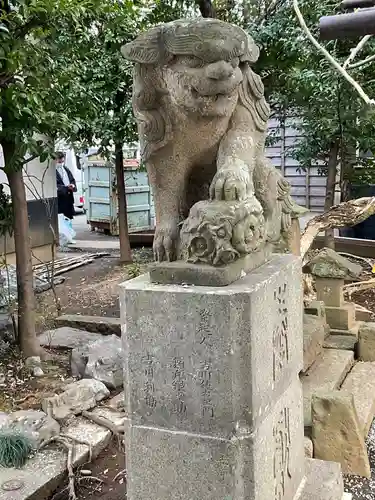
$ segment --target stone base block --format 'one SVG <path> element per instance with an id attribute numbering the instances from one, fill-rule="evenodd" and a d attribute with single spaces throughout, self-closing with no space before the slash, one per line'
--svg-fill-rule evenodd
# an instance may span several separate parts
<path id="1" fill-rule="evenodd" d="M 327 323 L 326 319 L 325 306 L 324 302 L 315 300 L 312 300 L 308 305 L 304 307 L 304 310 L 305 314 L 313 315 L 317 316 L 322 319 L 322 320 L 325 324 Z M 329 331 L 329 326 L 328 329 Z"/>
<path id="2" fill-rule="evenodd" d="M 324 348 L 328 349 L 332 349 L 349 350 L 354 352 L 356 350 L 357 340 L 355 337 L 348 335 L 329 335 L 324 342 Z"/>
<path id="3" fill-rule="evenodd" d="M 216 500 L 220 499 L 243 500 L 261 500 L 277 498 L 294 499 L 304 475 L 304 452 L 300 385 L 297 379 L 292 387 L 286 391 L 256 430 L 251 433 L 245 422 L 236 422 L 232 435 L 224 438 L 144 426 L 134 425 L 129 420 L 125 428 L 125 440 L 127 467 L 127 500 L 142 500 L 151 498 L 155 500 Z"/>
<path id="4" fill-rule="evenodd" d="M 168 284 L 206 286 L 225 286 L 235 282 L 270 259 L 272 254 L 272 247 L 269 245 L 262 249 L 237 260 L 227 265 L 214 267 L 212 265 L 191 263 L 183 261 L 165 262 L 154 264 L 150 267 L 150 278 L 153 283 Z"/>
<path id="5" fill-rule="evenodd" d="M 306 473 L 305 482 L 300 495 L 294 500 L 343 500 L 344 490 L 343 481 L 340 464 L 333 462 L 329 462 L 313 459 L 305 459 L 305 469 Z"/>
<path id="6" fill-rule="evenodd" d="M 327 322 L 332 329 L 346 330 L 350 330 L 354 326 L 355 322 L 355 307 L 354 303 L 346 303 L 340 307 L 326 306 L 325 310 L 326 314 Z"/>

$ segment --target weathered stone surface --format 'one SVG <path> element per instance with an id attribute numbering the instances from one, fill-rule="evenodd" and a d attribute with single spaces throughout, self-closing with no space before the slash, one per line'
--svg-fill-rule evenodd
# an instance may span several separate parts
<path id="1" fill-rule="evenodd" d="M 311 405 L 312 395 L 318 391 L 328 391 L 338 389 L 352 365 L 354 361 L 354 355 L 352 351 L 329 349 L 323 349 L 322 353 L 306 374 L 301 376 L 301 380 L 303 388 L 304 406 L 304 423 L 305 427 L 311 427 Z"/>
<path id="2" fill-rule="evenodd" d="M 355 305 L 352 303 L 344 303 L 344 305 L 340 307 L 333 307 L 327 306 L 325 307 L 327 322 L 331 329 L 348 330 L 354 327 L 355 323 Z"/>
<path id="3" fill-rule="evenodd" d="M 70 416 L 79 414 L 84 410 L 88 410 L 95 407 L 98 402 L 108 397 L 109 395 L 109 391 L 103 383 L 97 380 L 84 379 L 67 385 L 65 391 L 61 394 L 46 398 L 42 402 L 42 408 L 47 413 L 49 408 L 51 416 L 57 420 L 62 420 Z"/>
<path id="4" fill-rule="evenodd" d="M 35 448 L 36 448 L 44 441 L 60 433 L 60 426 L 58 422 L 52 418 L 46 415 L 43 411 L 35 410 L 20 410 L 9 414 L 7 419 L 3 423 L 3 425 L 0 424 L 0 428 L 7 428 L 23 434 L 29 437 Z"/>
<path id="5" fill-rule="evenodd" d="M 314 362 L 323 349 L 323 344 L 326 332 L 326 326 L 323 322 L 322 319 L 317 316 L 304 314 L 303 319 L 303 358 L 304 362 L 303 367 L 303 373 L 305 373 Z"/>
<path id="6" fill-rule="evenodd" d="M 331 349 L 337 349 L 355 351 L 357 343 L 357 339 L 355 337 L 348 335 L 329 335 L 324 342 L 324 348 Z"/>
<path id="7" fill-rule="evenodd" d="M 181 211 L 189 212 L 180 234 L 188 234 L 187 251 L 191 256 L 208 259 L 212 265 L 252 253 L 256 242 L 278 242 L 282 237 L 289 242 L 292 220 L 308 210 L 296 206 L 291 196 L 289 184 L 272 164 L 264 157 L 264 146 L 270 109 L 264 98 L 263 89 L 259 76 L 255 75 L 249 63 L 257 61 L 259 50 L 252 38 L 240 28 L 218 20 L 198 18 L 173 21 L 153 28 L 122 48 L 123 56 L 135 63 L 134 96 L 133 103 L 144 159 L 150 174 L 157 218 L 154 245 L 157 261 L 175 260 L 179 247 L 179 223 Z M 199 200 L 206 200 L 202 216 L 195 216 L 201 207 Z M 192 66 L 186 58 L 199 60 L 199 64 Z M 162 87 L 164 93 L 162 99 L 159 91 Z M 228 208 L 221 208 L 223 202 Z"/>
<path id="8" fill-rule="evenodd" d="M 366 477 L 371 477 L 371 472 L 367 452 L 362 430 L 358 420 L 357 413 L 354 404 L 353 395 L 340 391 L 314 393 L 312 400 L 312 436 L 314 447 L 314 454 L 316 458 L 340 463 L 344 473 Z"/>
<path id="9" fill-rule="evenodd" d="M 301 495 L 300 500 L 339 500 L 343 499 L 344 490 L 343 481 L 340 464 L 333 462 L 329 462 L 313 459 L 305 459 L 306 481 Z"/>
<path id="10" fill-rule="evenodd" d="M 302 302 L 300 261 L 289 255 L 279 255 L 235 283 L 224 288 L 163 285 L 153 284 L 144 276 L 122 284 L 120 301 L 125 327 L 123 331 L 126 382 L 125 397 L 127 468 L 128 500 L 142 499 L 171 500 L 242 498 L 246 495 L 253 500 L 261 500 L 277 497 L 294 498 L 303 476 L 304 452 L 301 387 L 297 375 L 302 367 Z"/>
<path id="11" fill-rule="evenodd" d="M 311 439 L 309 437 L 305 436 L 304 437 L 304 445 L 305 457 L 308 458 L 313 458 L 313 443 Z"/>
<path id="12" fill-rule="evenodd" d="M 199 264 L 181 261 L 162 263 L 158 263 L 150 267 L 150 278 L 152 282 L 162 284 L 174 284 L 181 285 L 185 284 L 203 286 L 225 286 L 234 282 L 243 277 L 251 271 L 265 263 L 271 256 L 271 248 L 267 247 L 228 264 L 218 267 L 214 267 L 208 264 Z"/>
<path id="13" fill-rule="evenodd" d="M 349 393 L 353 395 L 360 426 L 364 436 L 367 437 L 371 424 L 375 414 L 375 362 L 358 362 L 353 368 L 346 378 L 342 385 L 341 391 Z"/>
<path id="14" fill-rule="evenodd" d="M 117 395 L 112 398 L 108 401 L 108 406 L 110 406 L 117 410 L 122 411 L 124 410 L 125 401 L 125 397 L 124 390 Z"/>
<path id="15" fill-rule="evenodd" d="M 125 391 L 127 414 L 138 424 L 164 427 L 167 423 L 170 429 L 225 436 L 233 430 L 233 421 L 245 413 L 251 431 L 273 403 L 285 390 L 292 374 L 298 373 L 302 368 L 302 286 L 299 260 L 290 255 L 275 255 L 270 261 L 237 282 L 224 288 L 160 285 L 151 283 L 146 274 L 120 285 L 122 310 L 126 312 L 126 328 L 123 332 L 126 379 L 130 389 Z M 175 380 L 175 376 L 182 377 L 182 390 Z M 206 382 L 211 386 L 206 395 Z M 216 418 L 209 418 L 213 411 Z"/>
<path id="16" fill-rule="evenodd" d="M 30 458 L 22 469 L 0 468 L 0 500 L 47 500 L 61 483 L 66 475 L 66 450 L 51 445 Z M 61 429 L 63 433 L 89 443 L 91 446 L 93 458 L 97 457 L 100 452 L 109 444 L 112 436 L 111 431 L 79 417 L 68 426 Z M 88 461 L 89 451 L 88 446 L 75 444 L 73 455 L 73 462 L 74 468 Z M 104 417 L 116 425 L 123 425 L 124 416 L 116 412 L 96 407 L 93 412 Z M 24 484 L 21 489 L 14 491 L 6 491 L 1 488 L 4 481 L 19 480 Z M 125 457 L 118 456 L 122 460 L 125 468 Z"/>
<path id="17" fill-rule="evenodd" d="M 358 334 L 361 323 L 362 322 L 355 321 L 353 325 L 350 329 L 346 330 L 331 328 L 330 329 L 330 334 L 333 335 L 343 335 L 351 337 L 356 340 L 358 339 Z"/>
<path id="18" fill-rule="evenodd" d="M 301 396 L 298 381 L 295 381 L 258 426 L 257 431 L 252 433 L 245 423 L 238 422 L 232 434 L 223 438 L 202 434 L 171 430 L 133 424 L 128 420 L 125 429 L 125 447 L 127 451 L 127 498 L 131 500 L 136 499 L 175 500 L 206 499 L 208 500 L 246 498 L 257 500 L 280 498 L 274 492 L 284 492 L 284 499 L 293 499 L 303 477 L 304 457 L 303 432 L 301 418 Z"/>
<path id="19" fill-rule="evenodd" d="M 344 300 L 343 293 L 344 279 L 322 278 L 316 278 L 315 282 L 315 286 L 317 294 L 318 301 L 323 301 L 327 307 L 328 306 L 339 307 L 343 305 Z"/>
<path id="20" fill-rule="evenodd" d="M 46 331 L 38 337 L 41 345 L 54 348 L 69 348 L 73 349 L 81 346 L 85 346 L 89 343 L 101 339 L 103 335 L 65 326 L 55 329 Z"/>
<path id="21" fill-rule="evenodd" d="M 122 346 L 121 339 L 115 335 L 111 335 L 88 345 L 87 362 L 84 374 L 86 378 L 91 378 L 102 381 L 109 389 L 115 389 L 123 385 L 123 367 Z"/>
<path id="22" fill-rule="evenodd" d="M 316 255 L 311 259 L 305 267 L 308 272 L 317 277 L 322 278 L 347 279 L 354 279 L 358 278 L 362 271 L 361 266 L 353 263 L 333 250 L 328 248 L 324 248 Z"/>
<path id="23" fill-rule="evenodd" d="M 76 315 L 70 315 L 66 314 L 60 316 L 55 319 L 55 323 L 57 327 L 67 326 L 68 327 L 80 329 L 93 333 L 98 333 L 104 335 L 109 335 L 114 334 L 121 337 L 121 323 L 120 318 L 111 317 Z"/>
<path id="24" fill-rule="evenodd" d="M 365 323 L 361 323 L 358 334 L 358 356 L 360 360 L 365 361 L 375 361 L 375 323 L 367 323 L 363 322 Z"/>

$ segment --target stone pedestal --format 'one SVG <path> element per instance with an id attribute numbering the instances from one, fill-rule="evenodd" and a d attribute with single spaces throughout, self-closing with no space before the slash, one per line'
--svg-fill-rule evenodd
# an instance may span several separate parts
<path id="1" fill-rule="evenodd" d="M 226 287 L 211 287 L 152 284 L 148 276 L 142 276 L 121 285 L 121 305 L 125 362 L 125 410 L 127 415 L 125 437 L 127 469 L 127 500 L 282 500 L 303 499 L 304 464 L 303 416 L 301 387 L 298 375 L 303 366 L 302 345 L 302 285 L 300 260 L 290 255 L 278 255 L 245 277 Z"/>

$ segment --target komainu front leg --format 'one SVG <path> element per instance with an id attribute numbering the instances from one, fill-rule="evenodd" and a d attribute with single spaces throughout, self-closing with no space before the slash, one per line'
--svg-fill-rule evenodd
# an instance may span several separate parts
<path id="1" fill-rule="evenodd" d="M 153 246 L 154 258 L 157 262 L 168 261 L 174 261 L 177 257 L 179 234 L 178 223 L 178 219 L 170 217 L 162 220 L 157 224 L 155 232 Z"/>

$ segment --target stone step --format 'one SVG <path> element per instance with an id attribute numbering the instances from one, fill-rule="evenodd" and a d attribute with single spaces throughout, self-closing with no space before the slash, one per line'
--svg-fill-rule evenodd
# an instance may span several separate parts
<path id="1" fill-rule="evenodd" d="M 375 415 L 375 362 L 357 362 L 347 376 L 342 385 L 341 390 L 348 392 L 353 394 L 354 400 L 359 422 L 365 438 L 367 437 L 372 421 Z"/>
<path id="2" fill-rule="evenodd" d="M 355 338 L 356 340 L 358 337 L 358 333 L 362 322 L 358 321 L 356 321 L 350 329 L 346 330 L 337 329 L 333 328 L 330 329 L 330 334 L 333 335 L 343 335 Z"/>
<path id="3" fill-rule="evenodd" d="M 327 391 L 339 389 L 348 372 L 352 366 L 354 361 L 354 354 L 352 351 L 333 349 L 323 349 L 321 354 L 306 374 L 301 375 L 301 380 L 303 389 L 304 405 L 304 422 L 305 428 L 311 428 L 311 401 L 313 393 L 320 390 Z"/>
<path id="4" fill-rule="evenodd" d="M 304 314 L 303 323 L 303 373 L 305 373 L 315 361 L 319 354 L 322 352 L 324 339 L 326 334 L 326 326 L 321 318 L 317 316 L 309 314 Z"/>
<path id="5" fill-rule="evenodd" d="M 63 315 L 56 318 L 55 321 L 56 327 L 66 326 L 86 330 L 90 332 L 103 334 L 104 335 L 110 335 L 114 334 L 121 337 L 121 321 L 119 317 L 92 316 L 76 315 Z"/>
<path id="6" fill-rule="evenodd" d="M 357 339 L 354 337 L 346 335 L 329 335 L 325 340 L 323 346 L 327 349 L 337 349 L 355 351 L 357 343 Z"/>

